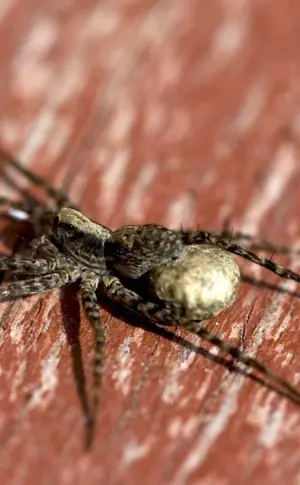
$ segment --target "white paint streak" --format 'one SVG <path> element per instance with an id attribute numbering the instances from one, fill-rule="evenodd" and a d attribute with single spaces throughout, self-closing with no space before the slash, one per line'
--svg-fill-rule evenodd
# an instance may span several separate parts
<path id="1" fill-rule="evenodd" d="M 200 382 L 199 387 L 196 393 L 196 400 L 202 403 L 204 397 L 208 391 L 212 378 L 212 372 L 208 372 L 204 380 L 202 377 L 201 384 Z"/>
<path id="2" fill-rule="evenodd" d="M 91 41 L 94 37 L 97 40 L 102 37 L 105 37 L 115 32 L 118 28 L 122 19 L 121 18 L 120 11 L 103 5 L 99 5 L 99 6 L 93 9 L 91 15 L 87 19 L 83 26 L 81 37 L 90 39 Z"/>
<path id="3" fill-rule="evenodd" d="M 125 150 L 121 150 L 116 153 L 112 160 L 110 160 L 108 165 L 106 169 L 104 170 L 101 181 L 101 186 L 99 196 L 99 200 L 97 200 L 97 206 L 100 205 L 100 207 L 106 211 L 107 217 L 111 216 L 114 212 L 116 203 L 119 193 L 119 191 L 125 179 L 126 173 L 127 168 L 129 163 L 129 153 Z"/>
<path id="4" fill-rule="evenodd" d="M 20 160 L 28 160 L 32 159 L 35 154 L 43 145 L 47 139 L 54 125 L 55 121 L 55 116 L 53 110 L 45 108 L 38 116 L 37 115 L 31 125 L 28 126 L 28 130 L 26 140 L 26 142 L 23 147 L 18 156 Z"/>
<path id="5" fill-rule="evenodd" d="M 36 22 L 32 24 L 32 28 L 27 38 L 23 44 L 20 52 L 16 61 L 21 63 L 31 57 L 40 58 L 48 54 L 50 50 L 56 42 L 59 34 L 59 30 L 58 26 L 54 21 L 49 18 L 39 18 Z"/>
<path id="6" fill-rule="evenodd" d="M 122 458 L 122 465 L 123 467 L 127 467 L 140 460 L 146 456 L 149 452 L 151 450 L 152 444 L 149 439 L 149 441 L 143 444 L 140 444 L 136 441 L 131 441 L 125 445 Z"/>
<path id="7" fill-rule="evenodd" d="M 35 99 L 46 91 L 52 77 L 54 70 L 54 65 L 49 62 L 46 57 L 58 38 L 58 25 L 49 19 L 41 19 L 34 23 L 30 32 L 13 64 L 13 73 L 12 90 L 16 93 L 18 97 Z"/>
<path id="8" fill-rule="evenodd" d="M 167 111 L 165 106 L 154 101 L 148 105 L 144 117 L 144 130 L 147 137 L 154 137 L 159 135 L 164 129 L 165 125 L 167 121 Z"/>
<path id="9" fill-rule="evenodd" d="M 187 482 L 189 477 L 201 464 L 205 459 L 209 451 L 218 437 L 222 434 L 228 424 L 230 418 L 236 411 L 239 392 L 243 384 L 244 379 L 239 376 L 229 376 L 227 383 L 227 392 L 222 398 L 222 403 L 219 410 L 212 420 L 206 425 L 201 436 L 197 439 L 195 441 L 191 451 L 180 467 L 176 477 L 173 481 L 173 485 L 183 485 Z"/>
<path id="10" fill-rule="evenodd" d="M 69 125 L 69 120 L 65 118 L 61 115 L 56 121 L 55 126 L 55 130 L 51 134 L 51 139 L 49 144 L 47 144 L 47 155 L 51 160 L 55 160 L 61 153 L 64 147 L 66 142 L 70 137 L 72 132 L 72 128 L 70 124 Z M 80 177 L 75 178 L 76 180 L 81 178 L 82 174 Z"/>
<path id="11" fill-rule="evenodd" d="M 180 438 L 180 440 L 184 439 L 187 440 L 193 436 L 199 425 L 199 415 L 195 416 L 191 416 L 185 421 L 180 417 L 175 417 L 169 424 L 167 430 L 169 436 L 172 440 Z"/>
<path id="12" fill-rule="evenodd" d="M 190 113 L 185 109 L 180 108 L 173 110 L 169 124 L 167 129 L 164 135 L 164 141 L 167 143 L 173 144 L 178 141 L 186 139 L 186 138 L 191 130 L 191 120 Z"/>
<path id="13" fill-rule="evenodd" d="M 15 0 L 1 0 L 0 7 L 0 22 L 4 22 L 3 21 L 8 14 L 10 10 L 14 7 L 15 3 L 16 3 Z"/>
<path id="14" fill-rule="evenodd" d="M 147 163 L 143 166 L 142 166 L 137 176 L 137 178 L 131 189 L 131 191 L 127 199 L 125 207 L 125 213 L 127 218 L 133 223 L 141 223 L 144 215 L 144 205 L 147 198 L 147 192 L 148 188 L 153 181 L 157 172 L 157 166 L 153 163 Z"/>
<path id="15" fill-rule="evenodd" d="M 256 344 L 260 345 L 263 341 L 268 340 L 273 340 L 273 334 L 276 327 L 284 311 L 283 304 L 286 299 L 286 295 L 277 293 L 272 299 L 269 305 L 260 321 L 255 330 L 253 336 L 255 338 Z"/>
<path id="16" fill-rule="evenodd" d="M 60 307 L 59 303 L 61 302 L 61 297 L 59 291 L 53 291 L 46 296 L 48 297 L 44 297 L 43 303 L 42 314 L 42 318 L 43 324 L 40 330 L 42 334 L 43 333 L 47 333 L 53 321 L 51 314 L 57 307 L 61 308 Z"/>
<path id="17" fill-rule="evenodd" d="M 196 351 L 192 351 L 187 349 L 183 349 L 182 354 L 182 360 L 180 363 L 180 369 L 185 371 L 190 368 L 194 361 L 197 355 Z M 199 343 L 199 339 L 195 339 L 197 343 Z"/>
<path id="18" fill-rule="evenodd" d="M 1 138 L 6 144 L 11 145 L 15 144 L 19 137 L 20 132 L 20 128 L 19 123 L 17 120 L 13 119 L 8 119 L 7 117 L 0 120 L 0 126 Z M 1 192 L 7 188 L 3 185 L 1 188 Z"/>
<path id="19" fill-rule="evenodd" d="M 171 404 L 175 402 L 178 398 L 180 394 L 184 387 L 183 384 L 180 384 L 180 379 L 182 371 L 179 366 L 175 365 L 168 373 L 165 380 L 161 397 L 162 401 L 167 404 Z"/>
<path id="20" fill-rule="evenodd" d="M 227 61 L 235 55 L 242 47 L 248 32 L 248 11 L 247 6 L 248 2 L 244 0 L 226 0 L 223 2 L 224 14 L 224 19 L 215 32 L 211 51 L 211 55 L 218 63 L 220 60 Z"/>
<path id="21" fill-rule="evenodd" d="M 257 440 L 260 445 L 270 449 L 275 449 L 277 445 L 285 439 L 285 436 L 293 432 L 293 428 L 299 421 L 297 414 L 297 412 L 287 414 L 287 400 L 282 400 L 278 401 L 273 393 L 269 393 L 264 389 L 260 389 L 262 390 L 254 395 L 251 404 L 251 409 L 247 416 L 247 423 L 258 428 L 259 431 Z"/>
<path id="22" fill-rule="evenodd" d="M 26 340 L 24 337 L 24 327 L 23 323 L 25 318 L 25 314 L 32 314 L 33 309 L 40 297 L 40 295 L 36 295 L 18 302 L 14 303 L 10 312 L 10 319 L 11 323 L 9 327 L 9 334 L 12 341 L 16 346 L 17 352 L 22 352 L 24 344 L 27 345 Z"/>
<path id="23" fill-rule="evenodd" d="M 120 390 L 124 396 L 127 396 L 130 391 L 132 368 L 133 362 L 130 353 L 130 349 L 132 341 L 132 337 L 128 337 L 124 339 L 124 342 L 120 345 L 116 357 L 117 368 L 112 374 L 112 378 L 116 384 L 116 389 Z"/>
<path id="24" fill-rule="evenodd" d="M 290 325 L 292 317 L 292 312 L 289 312 L 283 319 L 283 320 L 280 326 L 274 331 L 273 336 L 274 340 L 276 341 L 281 338 L 282 334 L 290 327 Z"/>
<path id="25" fill-rule="evenodd" d="M 196 357 L 196 352 L 187 349 L 183 349 L 181 353 L 181 359 L 180 363 L 176 362 L 177 363 L 170 362 L 170 366 L 166 361 L 166 369 L 169 370 L 165 374 L 162 386 L 163 386 L 163 389 L 161 397 L 162 401 L 168 404 L 171 404 L 176 401 L 184 388 L 183 384 L 180 384 L 182 378 L 182 374 L 186 373 L 187 369 L 191 367 Z M 193 343 L 199 342 L 199 337 L 195 336 Z"/>
<path id="26" fill-rule="evenodd" d="M 233 120 L 230 125 L 228 129 L 229 132 L 234 134 L 234 136 L 239 137 L 244 134 L 248 132 L 255 124 L 260 115 L 265 103 L 268 92 L 266 85 L 256 83 L 255 85 L 251 87 L 247 93 L 243 103 L 239 112 Z"/>
<path id="27" fill-rule="evenodd" d="M 133 340 L 137 347 L 138 348 L 140 348 L 143 344 L 143 343 L 145 336 L 145 330 L 142 328 L 137 328 L 139 327 L 135 328 L 134 327 L 133 336 Z"/>
<path id="28" fill-rule="evenodd" d="M 216 29 L 214 33 L 209 51 L 205 60 L 201 65 L 198 71 L 198 77 L 203 80 L 207 81 L 209 77 L 216 74 L 217 71 L 222 68 L 232 60 L 242 48 L 248 35 L 249 27 L 249 6 L 247 0 L 223 0 L 223 20 Z"/>
<path id="29" fill-rule="evenodd" d="M 177 227 L 181 226 L 187 227 L 192 226 L 195 218 L 195 211 L 191 196 L 187 193 L 180 196 L 173 202 L 171 202 L 168 208 L 167 213 L 165 217 L 165 225 L 168 227 Z"/>
<path id="30" fill-rule="evenodd" d="M 9 388 L 9 402 L 13 402 L 17 399 L 18 395 L 18 390 L 19 386 L 23 383 L 27 367 L 27 363 L 25 359 L 20 362 L 18 362 L 18 366 L 16 371 L 14 372 L 13 377 L 11 380 L 11 384 Z"/>
<path id="31" fill-rule="evenodd" d="M 52 106 L 55 111 L 61 105 L 65 104 L 70 101 L 73 101 L 84 89 L 86 82 L 86 67 L 84 62 L 82 58 L 75 56 L 69 59 L 67 66 L 61 71 L 56 83 L 56 89 L 53 89 L 52 98 Z"/>
<path id="32" fill-rule="evenodd" d="M 108 136 L 109 142 L 117 146 L 124 144 L 125 140 L 129 137 L 134 119 L 134 112 L 133 108 L 132 103 L 129 103 L 128 96 L 126 96 L 126 101 L 123 99 L 121 103 L 118 103 L 118 107 L 117 112 L 115 112 L 109 128 Z"/>
<path id="33" fill-rule="evenodd" d="M 277 152 L 272 165 L 270 168 L 269 175 L 264 183 L 257 193 L 255 193 L 244 216 L 241 231 L 252 234 L 256 234 L 259 228 L 260 221 L 277 202 L 284 192 L 299 166 L 296 153 L 292 144 L 290 143 L 284 143 L 279 148 Z"/>
<path id="34" fill-rule="evenodd" d="M 56 388 L 58 384 L 58 369 L 59 359 L 62 347 L 66 342 L 66 335 L 62 332 L 51 349 L 46 359 L 44 359 L 42 363 L 41 376 L 41 380 L 40 384 L 33 392 L 27 404 L 26 408 L 30 410 L 36 407 L 45 407 L 50 401 L 53 397 Z"/>

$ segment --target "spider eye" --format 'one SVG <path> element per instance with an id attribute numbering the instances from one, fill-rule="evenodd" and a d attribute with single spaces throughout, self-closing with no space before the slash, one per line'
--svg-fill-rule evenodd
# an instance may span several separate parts
<path id="1" fill-rule="evenodd" d="M 53 220 L 53 226 L 56 227 L 59 223 L 59 217 L 57 216 L 55 216 Z"/>
<path id="2" fill-rule="evenodd" d="M 70 233 L 70 232 L 73 233 L 76 229 L 76 228 L 73 224 L 65 222 L 60 222 L 60 226 L 65 232 Z"/>

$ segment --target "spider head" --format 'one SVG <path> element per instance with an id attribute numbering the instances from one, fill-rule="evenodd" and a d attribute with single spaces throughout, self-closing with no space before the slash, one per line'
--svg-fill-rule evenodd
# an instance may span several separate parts
<path id="1" fill-rule="evenodd" d="M 93 221 L 74 209 L 68 208 L 62 208 L 56 215 L 53 221 L 51 240 L 63 253 L 75 259 L 77 263 L 89 268 L 98 269 L 103 265 L 103 250 L 104 242 L 111 232 L 109 229 Z"/>

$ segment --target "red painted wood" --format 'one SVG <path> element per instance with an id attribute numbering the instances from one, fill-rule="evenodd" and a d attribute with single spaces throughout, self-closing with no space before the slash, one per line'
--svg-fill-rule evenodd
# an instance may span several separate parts
<path id="1" fill-rule="evenodd" d="M 2 0 L 0 7 L 1 143 L 27 166 L 58 186 L 68 186 L 72 197 L 90 217 L 114 227 L 129 223 L 159 222 L 176 228 L 183 224 L 218 230 L 228 216 L 234 228 L 262 234 L 277 243 L 300 244 L 299 208 L 300 3 L 283 0 L 209 0 L 111 1 Z M 79 338 L 85 375 L 90 385 L 93 346 L 92 331 L 79 312 L 74 292 L 69 289 L 60 307 L 58 291 L 1 306 L 0 367 L 0 482 L 9 485 L 46 484 L 175 485 L 296 484 L 300 479 L 300 409 L 282 397 L 175 342 L 120 321 L 103 311 L 107 341 L 102 403 L 94 449 L 89 455 L 84 450 L 84 417 L 77 390 L 72 354 L 79 366 Z M 243 334 L 245 349 L 297 385 L 300 373 L 299 301 L 295 295 L 243 283 L 233 308 L 208 324 L 211 329 L 241 346 Z M 240 261 L 243 274 L 277 284 L 277 279 L 258 267 Z M 175 333 L 206 350 L 210 347 L 182 330 Z M 1 193 L 15 198 L 18 194 L 1 178 Z M 281 258 L 282 262 L 299 271 L 298 259 Z"/>

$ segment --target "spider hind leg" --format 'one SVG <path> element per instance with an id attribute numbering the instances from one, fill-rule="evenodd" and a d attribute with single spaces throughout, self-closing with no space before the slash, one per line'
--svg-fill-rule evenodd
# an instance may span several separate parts
<path id="1" fill-rule="evenodd" d="M 238 256 L 239 256 L 267 269 L 273 273 L 276 274 L 282 278 L 293 280 L 300 283 L 300 275 L 287 268 L 275 263 L 271 260 L 258 255 L 230 241 L 222 236 L 216 235 L 217 234 L 203 231 L 181 230 L 183 231 L 175 231 L 181 238 L 184 244 L 190 245 L 193 244 L 211 244 L 224 249 Z"/>

